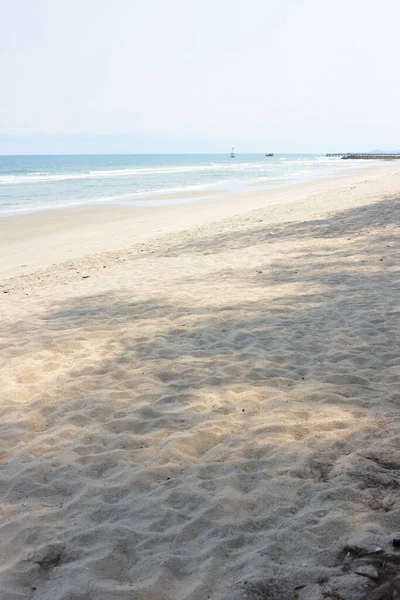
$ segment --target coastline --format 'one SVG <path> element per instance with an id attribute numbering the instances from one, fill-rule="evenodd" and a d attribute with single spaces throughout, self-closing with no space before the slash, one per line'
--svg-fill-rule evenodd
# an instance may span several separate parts
<path id="1" fill-rule="evenodd" d="M 377 568 L 370 548 L 381 547 L 382 562 L 393 554 L 392 539 L 399 536 L 399 477 L 398 366 L 399 212 L 400 166 L 391 166 L 279 189 L 238 194 L 181 205 L 144 209 L 115 206 L 50 211 L 0 219 L 2 330 L 0 349 L 2 367 L 0 517 L 3 550 L 0 589 L 5 597 L 117 600 L 255 600 L 262 597 L 305 600 L 332 597 L 348 600 L 363 597 L 391 579 L 388 571 L 380 581 L 358 574 L 360 555 L 369 569 Z"/>
<path id="2" fill-rule="evenodd" d="M 340 176 L 364 168 L 357 160 L 348 164 L 336 158 L 329 158 L 319 155 L 281 155 L 267 160 L 261 155 L 244 155 L 234 160 L 222 155 L 203 155 L 161 155 L 93 156 L 89 155 L 46 157 L 41 156 L 21 157 L 0 157 L 0 217 L 25 214 L 33 212 L 66 208 L 118 204 L 137 207 L 191 201 L 191 199 L 228 192 L 235 193 L 249 191 L 260 183 L 263 188 L 274 188 L 322 178 Z M 383 161 L 373 161 L 367 168 L 378 168 L 383 165 Z"/>
<path id="3" fill-rule="evenodd" d="M 398 166 L 359 169 L 354 173 L 266 190 L 259 189 L 243 193 L 220 193 L 199 201 L 194 194 L 192 202 L 174 205 L 142 208 L 132 207 L 116 204 L 54 209 L 18 215 L 0 217 L 0 279 L 27 273 L 72 259 L 82 258 L 90 254 L 121 250 L 135 244 L 145 243 L 154 237 L 158 237 L 202 226 L 254 210 L 286 204 L 286 211 L 297 213 L 296 204 L 313 196 L 316 206 L 324 210 L 323 202 L 318 204 L 317 194 L 334 195 L 335 189 L 339 188 L 356 197 L 360 190 L 346 190 L 350 186 L 356 185 L 367 194 L 375 193 L 382 178 L 398 172 Z M 336 197 L 332 209 L 341 207 L 345 201 Z M 271 215 L 276 215 L 280 211 L 274 208 Z M 191 196 L 184 193 L 183 197 L 188 200 Z"/>

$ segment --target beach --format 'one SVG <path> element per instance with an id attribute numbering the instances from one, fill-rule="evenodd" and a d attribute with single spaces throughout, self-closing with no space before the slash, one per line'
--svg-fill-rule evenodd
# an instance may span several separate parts
<path id="1" fill-rule="evenodd" d="M 155 207 L 84 206 L 0 218 L 1 374 L 0 593 L 1 599 L 62 600 L 302 600 L 383 598 L 381 586 L 398 586 L 392 540 L 400 536 L 399 329 L 399 224 L 400 166 L 392 165 L 280 188 L 221 194 L 189 203 Z"/>

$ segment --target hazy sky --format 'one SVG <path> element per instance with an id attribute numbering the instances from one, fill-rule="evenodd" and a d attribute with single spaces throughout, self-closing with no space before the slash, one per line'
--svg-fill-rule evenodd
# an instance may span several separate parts
<path id="1" fill-rule="evenodd" d="M 232 144 L 240 151 L 346 151 L 400 148 L 400 0 L 0 0 L 0 153 L 47 152 L 187 152 L 226 151 Z"/>

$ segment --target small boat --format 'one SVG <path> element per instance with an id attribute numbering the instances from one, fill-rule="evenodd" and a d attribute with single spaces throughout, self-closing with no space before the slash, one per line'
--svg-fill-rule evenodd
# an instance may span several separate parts
<path id="1" fill-rule="evenodd" d="M 231 150 L 230 158 L 235 158 L 234 147 L 232 147 L 232 152 Z"/>
<path id="2" fill-rule="evenodd" d="M 266 153 L 265 156 L 268 157 L 272 157 L 275 155 L 272 153 Z"/>

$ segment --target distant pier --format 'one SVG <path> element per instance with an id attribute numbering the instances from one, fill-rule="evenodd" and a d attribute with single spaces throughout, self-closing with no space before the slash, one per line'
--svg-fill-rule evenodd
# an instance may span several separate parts
<path id="1" fill-rule="evenodd" d="M 363 159 L 384 160 L 396 160 L 400 159 L 400 154 L 347 154 L 343 156 L 342 155 L 342 159 Z"/>
<path id="2" fill-rule="evenodd" d="M 340 157 L 343 159 L 359 159 L 368 160 L 366 159 L 373 160 L 400 160 L 400 154 L 396 153 L 391 154 L 387 154 L 381 153 L 383 154 L 361 153 L 327 153 L 325 157 Z"/>

